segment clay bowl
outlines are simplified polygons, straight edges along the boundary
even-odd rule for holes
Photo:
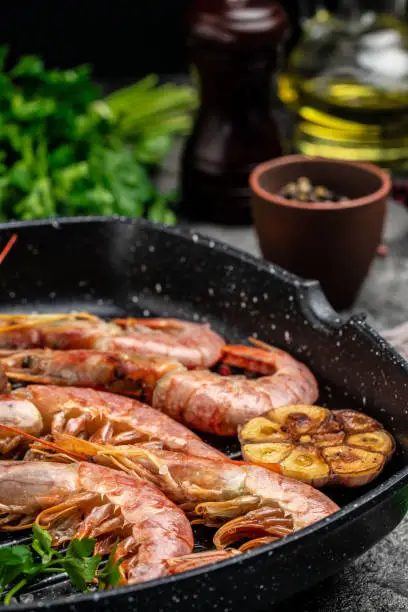
[[[367,274],[381,239],[387,200],[391,187],[391,180],[384,171],[373,165],[293,155],[272,160],[256,167],[249,178],[252,192],[252,212],[261,250],[264,257],[274,263],[305,278],[319,280],[328,300],[338,310],[351,307]],[[313,204],[285,199],[276,194],[287,184],[303,176],[308,177],[314,185],[322,185],[351,199],[339,203],[325,202]]]

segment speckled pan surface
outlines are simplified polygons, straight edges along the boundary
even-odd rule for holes
[[[384,424],[397,438],[398,452],[377,481],[361,489],[342,491],[331,489],[325,491],[342,506],[342,510],[331,517],[281,541],[216,565],[141,585],[117,589],[104,593],[73,595],[68,584],[58,577],[39,583],[24,598],[20,610],[53,609],[60,611],[112,610],[160,612],[210,610],[224,612],[241,609],[262,610],[336,572],[340,567],[366,550],[396,526],[407,510],[408,490],[408,367],[386,343],[359,316],[344,322],[330,308],[316,283],[303,281],[268,264],[196,234],[127,219],[83,218],[85,219],[0,225],[0,247],[15,230],[19,239],[0,269],[0,312],[87,310],[105,317],[126,315],[169,316],[209,322],[231,342],[243,342],[250,334],[287,349],[310,366],[319,379],[321,391],[320,403],[333,407],[361,408]],[[239,444],[218,439],[217,445],[235,456]],[[198,550],[208,544],[208,533],[197,532]],[[0,545],[25,539],[0,535]]]

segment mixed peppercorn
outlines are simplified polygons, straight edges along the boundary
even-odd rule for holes
[[[307,203],[336,202],[342,202],[347,201],[350,199],[343,195],[338,194],[324,186],[319,185],[317,186],[313,185],[309,178],[305,177],[300,177],[297,181],[291,182],[280,189],[279,195],[284,198],[290,200],[295,200]]]

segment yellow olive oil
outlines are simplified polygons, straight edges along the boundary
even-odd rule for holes
[[[279,81],[279,97],[296,114],[296,125],[294,133],[294,148],[301,153],[332,158],[373,162],[392,169],[408,169],[408,24],[392,15],[367,12],[361,14],[356,18],[337,16],[321,9],[315,17],[305,23],[301,40],[290,56],[288,64]]]

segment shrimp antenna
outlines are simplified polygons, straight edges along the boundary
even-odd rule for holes
[[[77,453],[63,448],[51,442],[39,438],[14,427],[0,424],[0,428],[4,430],[8,431],[16,435],[21,436],[27,439],[37,443],[44,447],[48,448],[55,451],[66,455],[76,460],[83,461],[89,461],[90,457],[87,455],[81,453]]]
[[[3,249],[0,253],[0,264],[3,262],[6,257],[13,246],[17,239],[17,234],[13,234],[8,241]]]

